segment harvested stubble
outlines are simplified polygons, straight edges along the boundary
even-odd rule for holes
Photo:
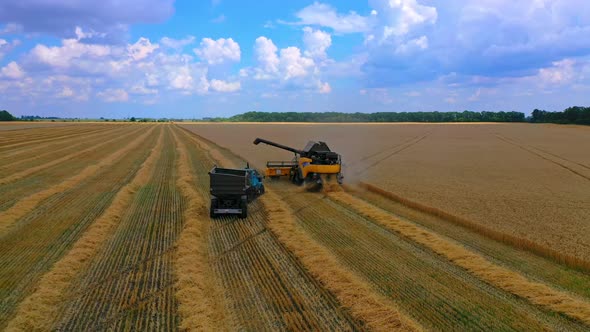
[[[93,151],[114,141],[121,138],[115,136],[94,146],[85,149],[62,157],[57,159],[52,160],[44,164],[33,167],[28,168],[19,172],[11,174],[11,175],[4,178],[0,179],[0,185],[2,185],[21,179],[39,171],[64,162],[77,157],[83,156],[83,155]]]
[[[309,236],[333,253],[346,269],[360,276],[372,285],[373,289],[397,304],[426,329],[453,330],[461,329],[470,330],[531,330],[552,329],[563,326],[571,330],[580,330],[579,323],[570,323],[567,319],[550,317],[541,309],[508,293],[489,285],[446,259],[424,249],[422,245],[391,232],[338,203],[326,198],[322,199],[315,193],[294,193],[289,183],[276,183],[277,190],[281,190],[281,195],[296,214],[301,226]]]
[[[207,331],[214,330],[218,331],[224,328],[224,315],[216,291],[217,287],[211,276],[212,272],[210,268],[207,248],[208,226],[209,221],[206,202],[196,189],[196,184],[192,177],[196,176],[191,169],[191,162],[188,155],[186,143],[179,139],[179,134],[175,132],[174,137],[177,143],[178,155],[177,167],[178,171],[177,185],[186,200],[187,206],[183,212],[184,220],[184,225],[177,242],[177,251],[175,259],[176,278],[175,285],[178,304],[178,311],[180,318],[180,328],[189,331]]]
[[[70,128],[56,128],[37,130],[36,134],[29,133],[32,130],[26,130],[24,134],[16,137],[12,140],[5,141],[4,144],[0,144],[0,151],[5,153],[8,155],[13,155],[12,150],[19,149],[17,150],[29,151],[36,148],[40,144],[48,143],[56,141],[57,142],[67,139],[73,139],[77,137],[82,137],[87,133],[101,130],[100,128],[96,128],[93,126],[81,125],[83,126],[73,126]]]
[[[129,327],[140,330],[172,330],[177,328],[177,305],[175,296],[173,266],[174,246],[181,228],[184,201],[176,189],[176,149],[169,127],[164,125],[163,147],[159,158],[155,162],[152,174],[144,185],[136,191],[129,206],[124,212],[116,228],[72,287],[70,296],[61,308],[54,328],[61,330],[76,330],[103,329],[120,330]]]
[[[56,142],[40,142],[30,149],[15,149],[10,151],[14,153],[7,157],[3,154],[6,159],[1,161],[0,171],[2,174],[13,173],[20,168],[25,167],[33,167],[48,161],[68,154],[74,151],[80,150],[81,147],[92,146],[105,140],[105,134],[115,136],[122,134],[128,129],[122,127],[120,131],[116,131],[111,128],[104,128],[104,129],[92,131],[92,130],[82,134],[82,137],[67,138]],[[76,142],[72,143],[73,139]]]
[[[53,195],[70,189],[78,185],[83,181],[93,175],[102,168],[109,167],[126,154],[134,149],[146,139],[156,127],[153,128],[131,142],[127,145],[101,160],[97,164],[91,165],[82,170],[78,173],[62,182],[51,187],[28,196],[20,200],[10,208],[8,210],[0,212],[0,234],[4,233],[20,218],[26,215],[38,205],[42,201]]]
[[[153,146],[157,137],[152,136],[135,150],[131,151],[112,167],[102,169],[94,175],[70,190],[54,195],[46,200],[19,221],[18,227],[13,227],[7,234],[3,235],[0,244],[0,278],[0,324],[0,329],[6,324],[21,300],[32,293],[39,279],[65,254],[84,232],[112,203],[117,192],[132,179],[149,153],[149,148]]]
[[[58,312],[59,305],[66,299],[66,294],[76,276],[85,268],[104,242],[111,234],[131,202],[133,196],[140,187],[146,184],[153,171],[155,164],[162,150],[162,133],[160,133],[158,141],[148,157],[143,163],[132,181],[120,189],[114,198],[112,203],[101,216],[96,219],[93,223],[72,247],[40,280],[34,293],[21,302],[18,307],[16,317],[8,324],[7,331],[50,330]],[[143,140],[154,131],[155,127],[140,138]],[[123,149],[114,154],[126,153],[128,149]],[[135,148],[137,144],[132,144],[127,148]]]
[[[455,243],[410,223],[397,218],[386,212],[348,194],[340,192],[329,194],[329,197],[353,209],[358,213],[374,220],[383,226],[403,235],[423,245],[469,271],[483,280],[495,286],[527,299],[533,303],[563,314],[583,322],[590,326],[590,303],[560,291],[551,288],[546,285],[531,281],[519,274],[497,265]]]
[[[20,130],[37,128],[52,127],[61,127],[69,125],[74,123],[70,123],[40,122],[25,122],[17,121],[15,122],[4,122],[0,123],[0,131],[4,131],[4,132]]]
[[[0,185],[0,211],[5,211],[24,197],[27,197],[39,191],[52,186],[57,185],[73,175],[79,172],[90,164],[97,163],[103,158],[111,154],[115,150],[144,133],[146,128],[137,127],[121,133],[111,131],[106,134],[104,141],[109,140],[111,136],[118,136],[118,139],[112,141],[108,144],[96,147],[96,149],[85,154],[65,161],[39,171],[13,182],[4,185]]]
[[[278,237],[300,260],[309,272],[323,284],[328,290],[332,292],[345,307],[349,308],[354,316],[365,323],[371,329],[377,331],[415,331],[423,329],[418,324],[401,312],[394,303],[375,293],[367,283],[343,267],[335,257],[301,230],[289,208],[270,188],[261,200],[269,215],[269,221],[268,226]]]

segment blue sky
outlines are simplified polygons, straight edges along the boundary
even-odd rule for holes
[[[590,2],[583,0],[537,0],[525,1],[491,0],[472,1],[452,0],[286,1],[253,1],[209,0],[197,1],[141,0],[91,2],[70,0],[0,1],[0,109],[7,109],[16,115],[54,115],[66,117],[171,117],[194,118],[231,115],[248,111],[342,111],[346,112],[500,110],[530,112],[535,108],[558,110],[574,105],[590,106]]]

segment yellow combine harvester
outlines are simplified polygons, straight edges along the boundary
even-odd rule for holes
[[[296,155],[292,161],[271,161],[267,162],[267,167],[265,171],[265,175],[270,178],[279,178],[282,176],[288,177],[294,183],[298,185],[305,183],[315,183],[322,186],[322,176],[328,177],[335,176],[340,185],[343,179],[341,156],[337,153],[331,151],[325,142],[318,142],[310,141],[303,150],[293,148],[260,138],[255,139],[254,144],[264,143],[282,149],[293,152]]]

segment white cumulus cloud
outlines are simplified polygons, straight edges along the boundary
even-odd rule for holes
[[[78,39],[64,39],[62,42],[62,46],[49,47],[42,44],[38,44],[30,52],[33,57],[40,62],[51,66],[60,67],[68,67],[72,64],[72,60],[79,58],[95,59],[107,56],[112,52],[110,46],[102,45],[80,43]]]
[[[216,40],[209,38],[203,38],[200,44],[200,47],[193,50],[202,60],[204,60],[211,65],[221,64],[229,61],[238,62],[240,61],[241,53],[239,44],[231,38],[226,39],[224,38],[220,38]]]
[[[184,94],[191,94],[195,93],[200,94],[204,94],[208,92],[210,84],[207,78],[207,68],[199,66],[195,64],[191,64],[180,67],[170,68],[168,75],[169,84],[171,89],[179,90]]]
[[[22,78],[25,77],[25,73],[21,68],[16,62],[12,61],[0,70],[0,74],[2,74],[2,77],[11,78],[9,79],[17,80]]]
[[[21,68],[16,62],[12,61],[0,70],[1,75],[6,78],[13,79],[20,79],[24,77],[25,73]]]
[[[283,75],[283,79],[287,80],[291,78],[300,77],[308,75],[315,65],[313,59],[302,56],[300,49],[296,47],[289,47],[280,50],[280,67]]]
[[[278,49],[273,42],[269,39],[263,36],[256,38],[255,45],[255,52],[258,62],[265,72],[270,73],[275,73],[278,71],[279,61],[277,54]]]
[[[97,92],[97,96],[106,102],[124,102],[128,101],[129,97],[127,92],[125,90],[121,89],[107,89],[98,93]]]
[[[306,7],[296,13],[296,17],[301,21],[288,24],[309,25],[314,25],[326,27],[333,29],[337,33],[349,33],[364,32],[368,30],[370,26],[370,23],[367,17],[360,15],[353,11],[352,11],[347,14],[340,14],[331,6],[327,4],[323,4],[315,1],[313,4]]]
[[[238,80],[238,82],[228,82],[221,80],[214,79],[210,81],[210,86],[212,90],[220,92],[233,92],[237,91],[241,89],[241,84]]]
[[[380,30],[380,36],[381,40],[385,40],[393,36],[398,37],[406,35],[415,27],[425,24],[432,24],[436,23],[438,15],[436,7],[423,5],[419,4],[417,0],[370,0],[370,5],[377,9],[376,16],[379,22],[376,29]]]
[[[323,94],[327,94],[331,92],[331,85],[330,87],[329,83],[325,82],[326,83],[320,83],[319,90],[320,93]]]
[[[306,55],[297,47],[293,46],[287,47],[279,50],[271,39],[262,36],[256,39],[255,46],[255,52],[258,62],[258,66],[248,70],[242,70],[239,74],[243,77],[249,76],[248,72],[252,73],[255,80],[266,80],[277,81],[284,86],[297,87],[305,89],[314,89],[319,92],[329,92],[329,86],[320,79],[320,67],[311,56],[311,52]],[[310,48],[316,51],[321,50],[320,54],[325,54],[324,46],[319,46],[315,43],[315,48]]]
[[[160,43],[165,46],[169,48],[176,49],[181,49],[186,46],[190,45],[194,43],[196,38],[193,36],[188,36],[182,39],[175,39],[167,37],[165,37],[161,38]]]
[[[304,33],[303,40],[305,47],[305,55],[314,58],[327,58],[326,51],[332,44],[332,40],[330,34],[326,32],[319,30],[315,30],[309,27],[306,27],[303,29]]]
[[[8,41],[0,38],[0,60],[7,54],[13,50],[16,46],[20,45],[20,40],[16,39],[11,42]]]
[[[60,93],[57,96],[61,98],[70,98],[74,96],[74,92],[71,88],[67,87],[64,87]]]
[[[135,60],[141,60],[147,57],[157,49],[159,48],[159,45],[150,43],[150,40],[142,36],[136,43],[128,46],[127,49],[129,56]]]

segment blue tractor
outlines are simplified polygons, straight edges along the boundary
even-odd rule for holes
[[[247,209],[248,203],[264,193],[265,189],[262,181],[262,177],[255,169],[251,169],[248,164],[245,169],[237,169],[221,168],[216,166],[209,172],[210,180],[210,192],[211,196],[210,217],[214,218],[219,215],[234,214],[242,218],[247,218]]]

